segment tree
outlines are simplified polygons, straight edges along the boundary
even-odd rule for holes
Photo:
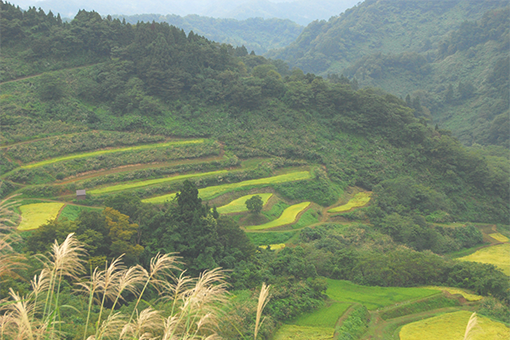
[[[260,196],[256,195],[254,196],[253,196],[245,202],[246,204],[247,209],[253,214],[259,214],[262,209],[263,205],[263,202]]]

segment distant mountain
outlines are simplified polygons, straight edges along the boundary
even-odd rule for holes
[[[89,0],[45,0],[41,1],[29,0],[15,0],[11,2],[26,9],[30,6],[40,7],[46,11],[50,10],[55,13],[60,13],[62,17],[72,18],[80,9],[93,10],[103,15],[134,15],[144,13],[158,13],[163,15],[170,14],[185,16],[191,14],[221,18],[232,18],[240,20],[257,17],[289,19],[301,25],[305,25],[314,20],[327,19],[342,12],[356,4],[360,0],[323,0],[319,1],[307,0],[288,1],[284,0],[241,0],[237,1],[219,0],[149,0],[139,1],[135,0],[111,1]]]
[[[248,52],[253,51],[259,55],[265,53],[270,49],[281,48],[287,46],[297,38],[303,29],[303,27],[287,19],[272,19],[252,18],[244,20],[228,19],[222,19],[192,15],[182,16],[172,15],[142,14],[143,15],[123,16],[114,16],[125,20],[129,23],[134,24],[138,22],[165,22],[183,29],[187,33],[192,31],[213,41],[230,44],[234,46],[245,46]]]
[[[417,107],[415,114],[452,131],[465,145],[480,144],[508,145],[510,132],[509,127],[508,75],[509,25],[508,1],[486,1],[460,0],[440,1],[368,0],[363,3],[328,21],[316,21],[307,26],[296,41],[286,48],[268,52],[267,57],[284,59],[292,66],[318,74],[343,74],[351,78],[355,77],[360,86],[380,87],[403,98],[409,95],[409,105]]]

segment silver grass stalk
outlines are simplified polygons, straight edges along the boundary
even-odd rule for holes
[[[256,320],[254,334],[254,340],[256,340],[258,334],[259,328],[262,322],[260,322],[261,315],[263,310],[269,301],[269,293],[270,285],[266,286],[265,282],[264,284],[263,282],[259,296],[256,315]]]
[[[472,329],[476,327],[478,323],[476,313],[475,311],[471,316],[466,327],[464,338],[464,340],[470,340],[472,337]]]

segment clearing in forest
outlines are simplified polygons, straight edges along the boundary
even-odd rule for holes
[[[491,264],[495,266],[499,269],[503,271],[506,275],[510,276],[510,243],[505,243],[483,248],[470,255],[464,257],[458,258],[458,260],[484,263]]]
[[[207,187],[199,189],[199,196],[203,199],[211,199],[221,194],[252,186],[259,187],[267,186],[272,184],[311,179],[310,171],[299,171],[297,172],[290,172],[286,174],[263,178],[244,181],[240,182]],[[142,200],[145,203],[162,203],[171,200],[175,197],[175,193],[164,195]]]
[[[119,148],[113,149],[101,150],[58,157],[35,163],[22,166],[21,168],[32,168],[67,160],[86,158],[100,155],[105,154],[122,152],[131,151],[135,151],[148,149],[161,148],[178,145],[193,144],[204,143],[204,139],[199,139],[195,140],[187,140],[173,141],[164,143],[160,143],[141,145],[136,146]]]
[[[254,194],[243,196],[239,198],[234,200],[226,205],[217,208],[218,213],[223,214],[235,213],[240,212],[248,211],[246,205],[246,201],[250,199],[254,196],[259,196],[262,200],[264,206],[273,194],[271,193],[262,193],[260,194]]]
[[[168,177],[143,181],[131,182],[126,183],[92,190],[89,191],[90,194],[103,194],[111,192],[120,191],[142,187],[156,184],[165,183],[187,179],[199,177],[203,177],[224,174],[230,172],[227,170],[221,170],[217,171],[203,173],[198,173]]]
[[[399,335],[401,340],[450,340],[463,339],[467,325],[473,312],[465,311],[459,311],[457,312],[449,313],[426,319],[408,324],[402,327]],[[506,340],[510,338],[510,328],[501,323],[493,321],[483,316],[477,315],[477,325],[470,330],[469,339],[477,340],[496,339]]]
[[[248,230],[261,230],[273,228],[290,224],[294,223],[296,219],[297,215],[307,208],[311,203],[309,202],[304,202],[297,204],[293,205],[284,210],[281,216],[277,219],[261,225],[249,226],[245,228]]]
[[[44,224],[48,221],[56,218],[60,210],[64,205],[64,203],[34,203],[20,206],[19,208],[21,212],[21,221],[18,227],[18,230],[28,230],[35,229]]]
[[[361,286],[348,281],[340,280],[327,279],[328,285],[326,293],[330,298],[336,301],[342,302],[359,303],[366,306],[368,310],[373,310],[392,305],[399,302],[418,299],[441,293],[437,290],[422,288],[385,287],[371,286]]]
[[[331,213],[338,212],[345,212],[350,210],[353,208],[361,207],[367,204],[370,200],[372,192],[359,192],[361,193],[357,193],[354,197],[349,200],[347,204],[336,207],[329,210],[327,211]]]

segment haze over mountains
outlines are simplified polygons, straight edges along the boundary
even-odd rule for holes
[[[42,1],[26,0],[17,0],[12,3],[25,9],[31,6],[40,7],[46,11],[50,10],[56,13],[60,13],[62,17],[74,17],[79,9],[94,10],[102,15],[115,14],[131,15],[152,13],[163,14],[173,14],[183,16],[191,14],[220,18],[231,18],[241,20],[258,17],[265,18],[275,18],[289,19],[301,25],[306,25],[314,20],[327,19],[355,5],[360,0],[342,0],[338,1],[328,0],[315,1],[309,0],[286,1],[282,0],[242,0],[238,1],[218,0],[191,0],[187,1],[177,0],[166,1],[160,0],[154,0],[138,1],[134,0],[118,1],[108,1],[92,0],[88,1],[72,0],[46,0]]]

